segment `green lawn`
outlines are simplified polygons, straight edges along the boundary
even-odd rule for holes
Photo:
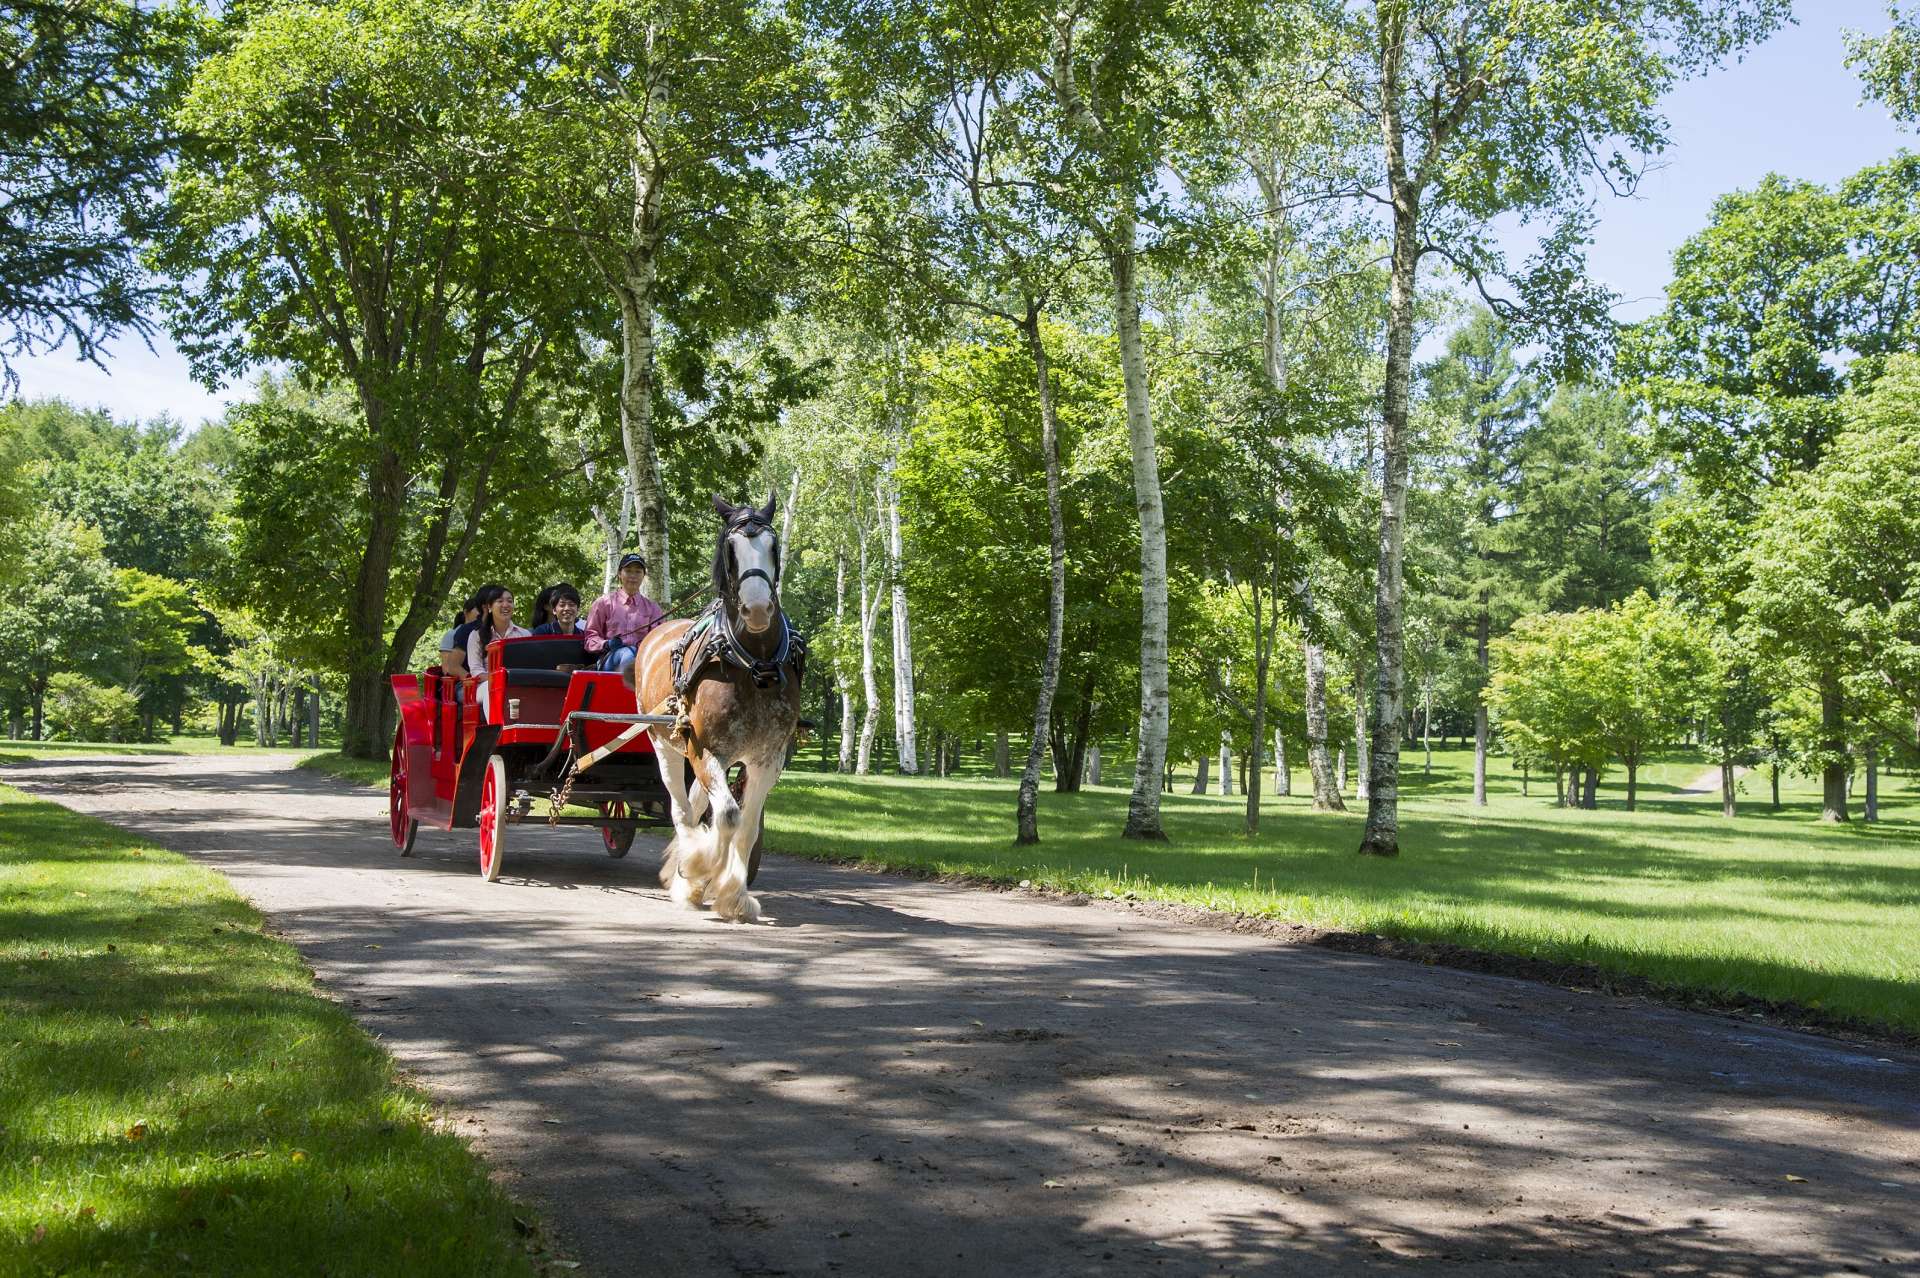
[[[1504,759],[1493,760],[1488,808],[1470,806],[1471,752],[1436,748],[1433,776],[1424,776],[1419,749],[1403,755],[1403,855],[1393,862],[1355,856],[1364,806],[1343,814],[1313,814],[1304,798],[1265,799],[1260,839],[1245,837],[1243,798],[1169,793],[1162,806],[1170,843],[1151,845],[1120,839],[1127,792],[1112,785],[1061,796],[1042,786],[1040,846],[1014,846],[1012,782],[973,775],[944,780],[789,771],[770,804],[768,846],[781,853],[890,868],[1185,903],[1349,931],[1473,948],[1564,965],[1590,965],[1696,997],[1788,1003],[1825,1022],[1920,1033],[1920,790],[1910,778],[1881,778],[1882,821],[1837,827],[1818,822],[1818,780],[1782,777],[1784,809],[1773,813],[1764,771],[1743,777],[1740,817],[1720,817],[1718,794],[1679,794],[1709,768],[1697,755],[1678,751],[1642,767],[1637,812],[1625,811],[1623,775],[1606,776],[1594,812],[1554,807],[1552,777],[1532,779],[1530,797]],[[384,788],[387,766],[322,754],[303,764]]]
[[[537,1271],[507,1201],[465,1144],[438,1123],[426,1097],[396,1080],[392,1062],[341,1008],[314,993],[311,976],[292,947],[263,935],[260,917],[215,873],[98,822],[0,785],[0,1274],[288,1273],[302,1257],[337,1274],[530,1274]]]

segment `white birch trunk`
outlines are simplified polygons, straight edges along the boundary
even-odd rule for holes
[[[912,776],[918,772],[911,632],[906,592],[901,570],[903,554],[898,495],[892,481],[894,462],[890,458],[884,466],[877,493],[880,512],[887,522],[887,567],[891,590],[891,616],[893,651],[894,715],[899,771]]]
[[[1219,758],[1220,775],[1219,782],[1219,793],[1223,796],[1231,796],[1234,792],[1232,754],[1229,733],[1222,731]]]
[[[844,773],[851,771],[854,762],[855,724],[855,709],[850,687],[837,662],[835,680],[840,698],[840,733],[838,771]],[[846,573],[846,557],[843,551],[836,554],[836,631],[843,636]]]
[[[1103,760],[1100,746],[1097,741],[1089,744],[1087,751],[1087,777],[1088,783],[1096,786],[1102,784],[1103,770]]]
[[[868,549],[863,537],[859,557],[859,582],[861,615],[862,679],[866,703],[864,711],[855,767],[855,775],[869,775],[872,745],[877,726],[878,695],[874,655],[873,632],[884,595],[871,580]]]
[[[664,484],[654,432],[653,395],[655,380],[655,292],[665,171],[653,156],[645,133],[636,130],[628,157],[635,204],[615,290],[621,311],[623,360],[620,393],[620,428],[626,460],[626,492],[637,526],[640,549],[647,559],[652,596],[664,602],[672,598]]]
[[[1354,754],[1356,766],[1356,799],[1368,799],[1370,791],[1368,740],[1364,679],[1356,677],[1354,688],[1353,726],[1354,734]]]
[[[1284,735],[1282,729],[1275,727],[1273,736],[1275,754],[1274,791],[1277,797],[1291,797],[1291,786],[1290,771],[1285,752]]]

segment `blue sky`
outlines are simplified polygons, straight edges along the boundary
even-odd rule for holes
[[[1634,200],[1604,199],[1589,262],[1595,277],[1622,296],[1617,316],[1636,319],[1658,309],[1673,249],[1703,225],[1715,197],[1753,184],[1770,171],[1830,183],[1913,142],[1877,106],[1860,106],[1858,80],[1844,67],[1843,30],[1884,30],[1885,0],[1805,0],[1796,7],[1798,20],[1740,62],[1677,88],[1666,101],[1673,142]],[[59,395],[85,406],[104,406],[118,416],[147,418],[165,411],[192,424],[214,415],[244,387],[211,394],[191,381],[183,358],[160,336],[151,352],[137,339],[121,340],[103,358],[104,370],[81,364],[67,351],[18,363],[23,396]]]

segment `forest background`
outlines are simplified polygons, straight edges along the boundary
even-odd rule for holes
[[[1450,736],[1473,746],[1476,802],[1496,752],[1589,806],[1603,771],[1637,772],[1660,748],[1691,740],[1717,765],[1730,815],[1741,770],[1821,778],[1824,817],[1877,816],[1879,772],[1913,766],[1920,723],[1920,456],[1913,310],[1920,162],[1902,151],[1831,185],[1775,176],[1725,196],[1676,256],[1664,306],[1626,325],[1583,262],[1598,202],[1633,192],[1668,140],[1662,95],[1754,47],[1789,17],[1773,0],[1447,3],[725,5],[689,10],[624,0],[511,7],[412,2],[136,6],[8,5],[7,233],[0,256],[8,376],[54,349],[96,357],[116,335],[166,332],[209,386],[244,379],[252,392],[197,430],[16,396],[0,416],[0,700],[11,736],[134,739],[194,728],[316,741],[324,707],[351,755],[380,756],[393,731],[385,674],[421,666],[473,585],[601,587],[620,548],[641,545],[664,603],[698,582],[711,534],[708,494],[779,496],[789,612],[816,640],[806,696],[822,767],[942,773],[969,757],[1020,780],[1014,830],[1038,838],[1037,787],[1127,778],[1126,833],[1154,839],[1173,771],[1245,793],[1247,827],[1303,759],[1317,808],[1365,802],[1364,851],[1398,852],[1402,752]],[[1899,16],[1849,53],[1870,95],[1901,121],[1913,114],[1915,27]]]

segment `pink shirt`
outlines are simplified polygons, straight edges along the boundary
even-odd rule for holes
[[[629,596],[617,587],[593,602],[586,620],[585,647],[589,653],[599,653],[610,647],[637,645],[644,634],[662,619],[662,609],[644,595],[636,593]]]

